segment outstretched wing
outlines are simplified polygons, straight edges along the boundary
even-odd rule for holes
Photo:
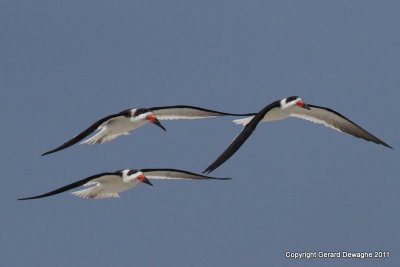
[[[145,176],[149,179],[181,179],[202,180],[212,179],[216,180],[228,180],[232,178],[217,178],[203,175],[190,172],[182,170],[175,169],[171,169],[165,168],[167,169],[141,169],[141,170]]]
[[[254,115],[253,113],[241,114],[231,113],[227,113],[214,110],[197,107],[193,106],[181,105],[174,105],[176,106],[153,107],[149,108],[155,115],[159,120],[163,120],[186,119],[197,119],[210,117],[221,116],[249,116]]]
[[[240,133],[228,147],[214,162],[203,171],[203,173],[210,173],[220,166],[232,156],[244,143],[250,136],[256,128],[259,123],[269,111],[275,108],[279,107],[279,101],[275,101],[263,109],[258,113],[248,122],[244,128]]]
[[[92,183],[100,182],[104,179],[110,179],[110,177],[113,179],[120,177],[115,173],[102,173],[100,174],[94,175],[75,182],[70,184],[54,190],[47,193],[35,196],[17,199],[20,200],[26,200],[42,198],[50,196],[64,192],[75,188],[83,185],[89,182],[94,182]]]
[[[71,146],[79,142],[95,131],[100,126],[107,121],[113,118],[115,118],[121,116],[126,116],[125,112],[121,112],[121,113],[110,115],[103,118],[97,121],[90,126],[85,130],[74,137],[68,141],[64,143],[58,147],[42,154],[42,156],[46,155],[62,150]]]
[[[312,105],[309,104],[310,110],[296,107],[295,111],[290,116],[299,118],[307,120],[316,123],[322,124],[338,131],[346,133],[365,140],[380,144],[389,148],[393,148],[384,142],[344,116],[337,112],[329,108]]]

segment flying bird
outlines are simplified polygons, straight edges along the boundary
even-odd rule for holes
[[[95,199],[108,198],[119,198],[119,193],[127,190],[133,187],[139,183],[144,183],[153,186],[150,180],[153,179],[178,179],[201,180],[213,179],[214,180],[228,180],[232,178],[216,178],[202,175],[182,170],[174,169],[143,169],[139,170],[133,169],[126,169],[113,172],[106,172],[91,176],[44,194],[31,197],[21,198],[17,200],[27,200],[48,197],[54,195],[82,186],[91,186],[85,189],[73,192],[71,193],[74,195],[83,198]]]
[[[335,130],[349,134],[359,138],[379,144],[389,148],[393,148],[380,139],[368,132],[358,125],[339,113],[329,108],[308,104],[306,104],[299,96],[291,96],[280,100],[275,101],[263,108],[260,112],[253,116],[242,119],[234,120],[235,123],[245,126],[241,132],[228,147],[211,165],[207,167],[203,173],[210,173],[220,166],[232,156],[244,143],[248,139],[260,122],[282,120],[291,117],[299,118],[324,125]]]
[[[85,130],[80,133],[58,147],[42,154],[42,156],[50,154],[67,148],[79,142],[86,144],[101,144],[112,140],[121,135],[128,135],[130,131],[140,127],[148,123],[153,123],[165,131],[167,130],[160,122],[160,120],[189,119],[196,119],[219,116],[225,116],[229,115],[234,116],[247,116],[254,115],[254,113],[241,114],[227,113],[193,106],[179,105],[174,106],[168,106],[147,108],[129,109],[102,118],[91,125]],[[85,140],[81,141],[97,130],[99,130],[96,134]]]

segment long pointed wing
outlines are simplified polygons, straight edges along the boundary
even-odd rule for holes
[[[175,169],[171,169],[165,168],[167,169],[141,169],[141,170],[148,179],[181,179],[202,180],[212,179],[216,180],[228,180],[232,178],[217,178],[198,174],[182,170]]]
[[[26,200],[42,198],[50,196],[64,192],[75,188],[83,185],[89,182],[99,182],[104,179],[115,179],[120,177],[115,173],[102,173],[100,174],[94,175],[75,182],[70,184],[54,190],[47,193],[35,196],[17,199],[20,200]]]
[[[74,137],[68,141],[64,143],[58,147],[54,149],[44,153],[41,155],[43,156],[62,150],[71,146],[79,142],[95,131],[97,128],[105,122],[113,118],[115,118],[121,116],[125,116],[121,111],[121,113],[109,115],[97,121],[90,126],[85,130]]]
[[[247,123],[243,130],[240,133],[234,140],[216,160],[203,171],[203,173],[210,173],[220,166],[232,156],[244,143],[250,136],[256,128],[259,123],[269,111],[275,108],[279,107],[279,101],[275,101],[263,109],[252,118],[249,123]]]
[[[150,108],[159,120],[163,120],[186,119],[197,119],[218,116],[249,116],[254,115],[253,113],[241,114],[231,113],[227,113],[214,110],[207,109],[193,106],[181,105],[177,105],[173,106],[155,107]]]
[[[365,140],[380,144],[389,148],[393,148],[387,144],[383,141],[370,133],[364,129],[341,114],[329,108],[312,105],[309,104],[310,110],[305,109],[296,107],[295,112],[291,116],[307,120],[316,123],[322,124],[338,131],[346,133]]]

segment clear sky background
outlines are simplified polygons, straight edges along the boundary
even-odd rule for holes
[[[1,139],[2,184],[0,198],[1,219],[0,244],[0,266],[203,266],[400,266],[399,124],[398,111],[400,92],[400,5],[398,1],[177,1],[0,1],[0,78],[2,126]],[[330,107],[345,115],[395,148],[391,150],[305,121],[294,119],[260,125],[243,147],[227,162],[212,174],[217,177],[233,177],[231,181],[154,181],[154,188],[140,185],[122,194],[120,199],[94,201],[76,198],[67,193],[35,201],[17,202],[16,198],[40,194],[97,173],[127,168],[150,168],[169,167],[201,172],[221,153],[243,127],[231,123],[232,117],[165,122],[167,133],[152,125],[147,125],[126,136],[100,146],[79,145],[43,158],[40,154],[61,144],[101,117],[129,108],[182,104],[199,106],[229,112],[257,112],[271,101],[298,94],[308,103]],[[293,260],[285,257],[286,251],[298,252],[307,251],[390,251],[390,259]]]

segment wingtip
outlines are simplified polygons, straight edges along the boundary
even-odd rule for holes
[[[46,152],[45,151],[42,155],[41,153],[41,156],[45,156],[53,153],[59,151],[57,150],[51,150]]]
[[[384,146],[393,150],[394,150],[394,148],[388,144],[384,142],[381,140],[378,141],[380,142],[374,142],[376,143]]]
[[[17,199],[18,201],[23,200],[21,201],[25,200],[29,200],[41,198],[44,196],[34,196],[32,197],[26,197]]]
[[[393,150],[395,149],[391,146],[385,143],[383,145]]]

